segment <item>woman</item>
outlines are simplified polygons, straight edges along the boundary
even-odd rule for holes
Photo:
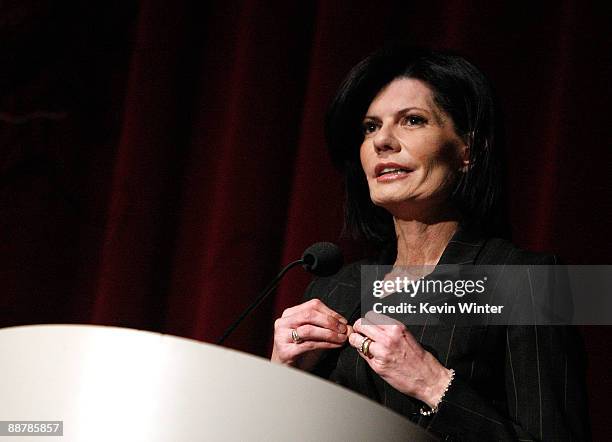
[[[407,48],[392,48],[370,55],[350,72],[334,99],[326,120],[326,134],[332,157],[345,174],[347,198],[346,228],[380,247],[381,255],[375,262],[399,266],[454,264],[555,264],[555,257],[521,251],[506,241],[492,237],[504,233],[501,214],[497,130],[492,92],[482,73],[461,56]],[[417,326],[384,320],[370,311],[360,318],[360,262],[346,267],[333,277],[318,279],[309,286],[304,303],[286,310],[276,322],[272,360],[316,373],[378,401],[441,436],[454,439],[481,440],[530,439],[559,440],[588,438],[580,343],[569,328],[522,326],[459,327],[452,325]]]

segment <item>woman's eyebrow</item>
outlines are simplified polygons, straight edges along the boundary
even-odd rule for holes
[[[431,114],[436,115],[434,111],[433,113],[432,111],[427,109],[414,106],[410,106],[399,110],[394,113],[399,115],[407,113],[416,110]],[[375,120],[380,120],[380,117],[379,117],[375,115],[366,115],[363,119],[364,119],[364,121],[368,119]]]
[[[432,113],[431,112],[430,110],[414,106],[412,106],[400,110],[396,113],[401,114],[403,114],[411,111],[416,110],[428,113]]]

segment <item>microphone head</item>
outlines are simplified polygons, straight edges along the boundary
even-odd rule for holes
[[[306,270],[318,276],[329,276],[334,274],[339,271],[343,263],[343,257],[340,248],[335,244],[328,242],[319,242],[312,245],[305,250],[302,256],[303,266]]]

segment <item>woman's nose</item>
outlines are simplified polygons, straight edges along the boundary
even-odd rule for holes
[[[378,131],[373,139],[373,143],[376,153],[381,153],[387,151],[397,151],[401,148],[398,140],[395,136],[391,127],[382,126]]]

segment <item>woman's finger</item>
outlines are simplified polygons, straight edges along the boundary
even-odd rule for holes
[[[360,318],[354,323],[353,327],[355,331],[376,341],[385,341],[388,334],[386,330],[380,326],[372,323],[365,318]]]
[[[362,333],[355,332],[351,334],[350,334],[348,338],[349,344],[350,345],[355,348],[359,350],[363,341],[368,337],[361,334]]]
[[[331,343],[342,344],[347,340],[348,336],[346,333],[342,333],[319,327],[309,324],[299,326],[295,329],[300,339],[300,344],[306,341],[331,342]],[[291,341],[295,342],[292,337],[290,331],[289,338]]]
[[[382,350],[382,346],[374,340],[370,338],[359,333],[356,332],[349,335],[349,344],[356,349],[363,358],[367,360],[374,358],[380,355]],[[364,344],[366,339],[369,339],[370,341],[366,348]]]
[[[286,318],[289,328],[297,328],[297,327],[309,324],[330,330],[335,332],[346,333],[347,329],[347,325],[340,321],[336,318],[316,310],[310,309],[300,311],[291,316]]]
[[[316,350],[320,350],[335,349],[342,347],[343,344],[336,343],[323,341],[306,341],[298,346],[294,346],[296,356],[304,353],[309,352]]]
[[[393,318],[383,314],[372,311],[369,311],[363,316],[368,320],[370,324],[379,325],[392,325],[405,326],[401,322]]]
[[[377,329],[385,335],[393,339],[401,338],[407,340],[412,345],[420,345],[416,339],[404,324],[388,316],[370,311],[368,311],[363,319],[363,323],[368,325],[367,331],[371,329],[370,334],[378,336],[378,341],[383,341],[380,333],[377,333]]]
[[[275,321],[275,341],[287,343],[302,343],[309,340],[320,341],[327,341],[337,343],[344,343],[349,333],[349,327],[336,319],[315,310],[297,311],[294,315],[287,317],[281,317]],[[294,329],[298,339],[294,339]]]
[[[371,338],[356,332],[349,335],[349,336],[348,340],[350,345],[355,348],[361,353],[362,347],[366,339],[370,339],[370,348],[375,341]],[[371,355],[371,350],[370,353]]]
[[[335,318],[323,314],[315,310],[297,311],[294,315],[279,318],[275,322],[275,335],[280,335],[283,341],[289,342],[287,340],[291,335],[291,330],[296,329],[301,326],[309,324],[329,330],[333,332],[347,334],[348,329],[347,326],[340,322]]]

